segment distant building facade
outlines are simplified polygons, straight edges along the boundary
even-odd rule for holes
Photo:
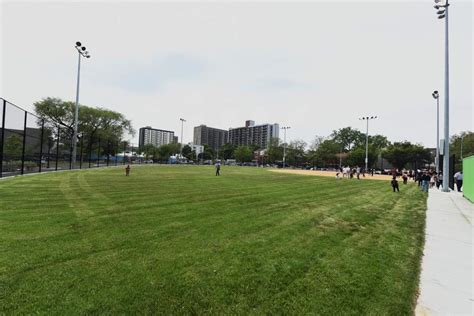
[[[279,138],[279,124],[275,123],[273,124],[269,124],[255,125],[255,121],[249,120],[245,122],[245,127],[234,128],[230,128],[228,134],[228,142],[234,145],[240,146],[241,145],[249,146],[250,145],[256,145],[262,149],[266,149],[268,146],[272,138]]]
[[[195,126],[194,129],[193,144],[198,145],[203,145],[201,146],[207,145],[213,149],[213,150],[217,150],[221,147],[228,142],[228,131],[220,129],[209,127],[205,125]]]
[[[157,147],[159,147],[166,144],[173,143],[175,140],[174,132],[165,130],[157,129],[147,126],[148,127],[143,127],[139,129],[139,146],[141,147],[148,144],[151,144]]]

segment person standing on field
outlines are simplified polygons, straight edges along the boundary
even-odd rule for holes
[[[391,185],[393,189],[393,192],[399,192],[399,187],[398,182],[395,176],[394,175],[391,181]]]
[[[407,184],[408,178],[408,176],[406,172],[404,172],[402,176],[403,182],[403,184]]]
[[[130,174],[130,168],[131,170],[129,163],[125,169],[126,175],[127,176],[131,175]]]
[[[220,176],[220,171],[221,165],[220,161],[217,161],[215,165],[216,175],[216,176]]]
[[[463,184],[463,175],[462,171],[461,171],[454,173],[454,180],[456,181],[457,191],[460,192]]]

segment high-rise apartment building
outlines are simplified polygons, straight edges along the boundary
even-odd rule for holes
[[[215,150],[217,150],[221,147],[228,142],[228,131],[220,129],[209,127],[205,125],[202,125],[194,127],[194,132],[193,143],[196,145],[207,145]]]
[[[148,144],[151,144],[157,147],[174,142],[175,139],[173,131],[162,130],[160,129],[155,129],[149,126],[145,127],[139,128],[139,146],[141,147]]]
[[[228,139],[229,143],[236,145],[243,145],[247,146],[252,145],[256,145],[263,149],[267,148],[271,139],[279,137],[279,124],[275,123],[273,124],[269,124],[255,125],[254,121],[249,120],[245,122],[245,127],[233,128],[229,128]]]

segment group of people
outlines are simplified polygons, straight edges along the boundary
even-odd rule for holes
[[[350,178],[351,179],[355,177],[359,180],[360,178],[361,173],[364,178],[366,174],[365,169],[364,169],[358,166],[352,168],[348,166],[344,167],[340,167],[337,173],[336,174],[336,179],[346,178]],[[369,172],[373,177],[374,174],[374,169],[369,170]]]
[[[402,175],[403,183],[407,185],[409,178],[416,182],[423,192],[428,192],[429,189],[435,187],[435,185],[438,190],[443,184],[443,178],[442,173],[438,173],[432,170],[423,170],[410,170],[409,171],[403,170]],[[463,175],[462,171],[454,173],[454,179],[456,183],[457,191],[461,193],[463,182]],[[397,179],[397,175],[396,171],[392,173],[392,179],[391,184],[393,188],[393,192],[399,192],[399,188]]]

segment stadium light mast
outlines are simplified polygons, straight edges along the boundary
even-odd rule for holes
[[[185,121],[186,123],[186,120],[182,118],[180,118],[181,124],[181,139],[180,150],[181,158],[182,158],[183,142],[183,126]]]
[[[77,151],[78,128],[79,101],[79,95],[80,77],[81,57],[90,58],[90,55],[85,46],[82,46],[81,42],[76,42],[75,47],[78,53],[78,70],[77,75],[76,98],[75,104],[74,123],[74,130],[72,142],[73,147],[72,150],[72,164],[73,168],[75,167]]]
[[[287,130],[291,128],[290,126],[285,126],[280,128],[284,130],[284,143],[283,160],[283,164],[282,168],[285,168],[286,160],[286,134]]]
[[[445,19],[445,85],[444,98],[445,102],[444,107],[444,138],[443,165],[443,183],[442,192],[449,192],[449,32],[448,13],[449,5],[448,0],[444,0],[444,4],[439,4],[443,0],[435,0],[436,5],[433,7],[437,10],[438,19]]]
[[[432,94],[433,98],[436,99],[437,107],[437,120],[436,127],[437,131],[436,141],[436,157],[435,159],[436,173],[439,174],[439,151],[440,153],[439,146],[439,95],[438,91],[434,91]]]
[[[366,122],[366,140],[365,157],[365,172],[368,172],[368,136],[369,124],[369,120],[377,119],[377,116],[368,116],[364,117],[358,119],[360,120],[365,120]]]

